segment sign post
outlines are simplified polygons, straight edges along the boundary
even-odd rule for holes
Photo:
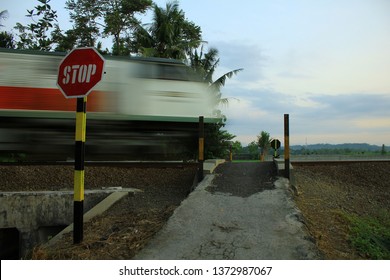
[[[93,48],[76,48],[69,53],[62,61],[59,66],[58,72],[57,85],[66,98],[77,98],[76,113],[75,148],[74,190],[74,219],[73,240],[76,245],[83,241],[83,222],[84,182],[84,161],[85,151],[86,129],[86,114],[87,96],[101,79],[103,74],[104,65],[105,59]]]
[[[290,159],[289,140],[289,114],[284,114],[284,152],[285,170],[285,178],[290,179]]]
[[[83,238],[83,218],[84,186],[84,167],[85,151],[86,129],[86,113],[87,97],[82,98],[77,98],[76,113],[76,120],[75,143],[75,154],[74,177],[74,228],[73,235],[75,244],[82,242]]]
[[[280,148],[281,144],[281,142],[277,139],[273,139],[270,144],[271,144],[271,146],[274,150],[274,158],[278,158],[278,154],[277,150]]]

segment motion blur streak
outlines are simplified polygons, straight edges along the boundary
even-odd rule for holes
[[[86,153],[93,159],[155,159],[192,158],[196,152],[196,130],[199,116],[204,116],[206,123],[217,122],[214,112],[215,101],[206,84],[188,67],[179,61],[153,58],[106,57],[105,74],[101,82],[88,97],[87,112],[87,141]],[[65,99],[56,86],[58,66],[65,54],[0,49],[0,153],[5,154],[22,155],[28,159],[62,159],[73,158],[73,149],[72,144],[76,104],[75,100]]]

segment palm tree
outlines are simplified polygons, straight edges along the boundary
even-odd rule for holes
[[[215,105],[228,105],[228,98],[222,98],[221,88],[225,85],[226,79],[231,77],[244,69],[237,69],[226,73],[217,79],[213,81],[213,75],[219,63],[218,50],[214,48],[210,48],[208,52],[204,54],[202,42],[200,27],[191,22],[186,20],[184,12],[180,9],[177,0],[166,4],[165,9],[155,5],[153,8],[153,19],[151,24],[142,26],[138,25],[134,34],[134,40],[132,43],[132,51],[142,54],[143,56],[169,58],[182,60],[192,67],[209,86],[211,94],[214,94]],[[222,120],[221,124],[217,124],[216,131],[221,133],[220,128],[224,126],[226,119],[220,110],[216,110],[214,115]],[[197,51],[200,46],[200,53]]]
[[[261,131],[260,135],[257,136],[257,143],[261,150],[261,154],[260,157],[261,161],[264,161],[265,156],[267,155],[271,140],[270,135],[269,133],[265,131]]]
[[[142,54],[143,56],[179,59],[187,62],[200,76],[203,80],[209,84],[212,93],[215,94],[216,105],[225,105],[229,102],[227,98],[222,98],[221,88],[225,85],[226,79],[231,77],[244,69],[237,69],[226,73],[214,81],[213,75],[219,63],[218,52],[217,48],[210,48],[208,52],[204,54],[202,45],[199,53],[197,49],[202,44],[200,27],[189,21],[185,17],[183,10],[179,9],[179,5],[177,1],[166,3],[165,9],[154,5],[153,10],[153,19],[151,24],[144,26],[138,25],[134,35],[135,39],[133,43],[132,50]],[[223,117],[219,111],[215,114]]]
[[[231,78],[235,74],[243,69],[237,69],[226,73],[214,81],[213,79],[213,75],[219,63],[218,52],[217,48],[210,48],[207,53],[203,53],[203,44],[200,49],[196,49],[189,53],[189,66],[209,85],[210,91],[214,96],[215,106],[223,104],[228,105],[228,98],[222,98],[222,94],[220,90],[224,85],[227,78]],[[206,153],[207,157],[212,158],[224,157],[225,151],[229,148],[230,142],[235,136],[222,129],[224,126],[227,118],[222,114],[220,110],[216,110],[214,115],[222,120],[217,123],[207,125],[207,134],[208,144],[206,148]]]
[[[196,48],[193,53],[190,53],[190,65],[195,71],[203,80],[209,84],[212,93],[215,94],[216,105],[227,105],[229,100],[226,98],[222,98],[221,88],[224,86],[227,78],[230,78],[234,75],[243,70],[242,68],[233,70],[228,72],[224,74],[214,81],[213,80],[213,75],[219,63],[218,52],[217,48],[210,48],[207,53],[203,53],[203,44],[198,52]]]
[[[153,20],[151,24],[143,26],[138,25],[136,29],[133,50],[140,53],[145,56],[179,59],[184,60],[188,52],[192,49],[198,47],[201,42],[201,31],[200,27],[189,21],[185,17],[183,10],[179,9],[179,5],[177,1],[167,3],[165,9],[154,5],[153,12]]]

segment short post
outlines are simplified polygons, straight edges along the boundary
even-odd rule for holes
[[[86,109],[87,97],[77,98],[76,121],[75,146],[75,158],[74,181],[74,223],[73,236],[74,244],[82,243],[83,239],[83,217],[84,187],[84,164],[85,150],[86,128]]]
[[[198,140],[199,146],[199,151],[198,160],[199,164],[198,177],[198,182],[202,181],[204,176],[204,169],[203,171],[204,165],[204,122],[204,118],[205,117],[201,116],[199,118],[199,142]]]
[[[290,179],[290,160],[289,141],[289,114],[284,114],[284,151],[285,169],[285,177],[288,179]]]

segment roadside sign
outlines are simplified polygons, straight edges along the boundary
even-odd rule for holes
[[[281,145],[281,142],[277,139],[273,139],[271,142],[271,147],[276,150],[277,149],[279,149]]]
[[[95,48],[89,47],[85,48],[77,48],[72,50],[62,61],[59,66],[58,71],[57,85],[66,98],[75,98],[86,97],[91,92],[93,88],[102,78],[104,67],[104,59]]]
[[[77,98],[76,111],[75,153],[74,186],[74,215],[73,238],[75,245],[83,241],[84,186],[84,161],[85,151],[86,129],[86,114],[87,96],[102,78],[105,60],[97,51],[96,48],[88,47],[86,48],[77,48],[72,50],[61,62],[58,69],[57,85],[66,98]]]

